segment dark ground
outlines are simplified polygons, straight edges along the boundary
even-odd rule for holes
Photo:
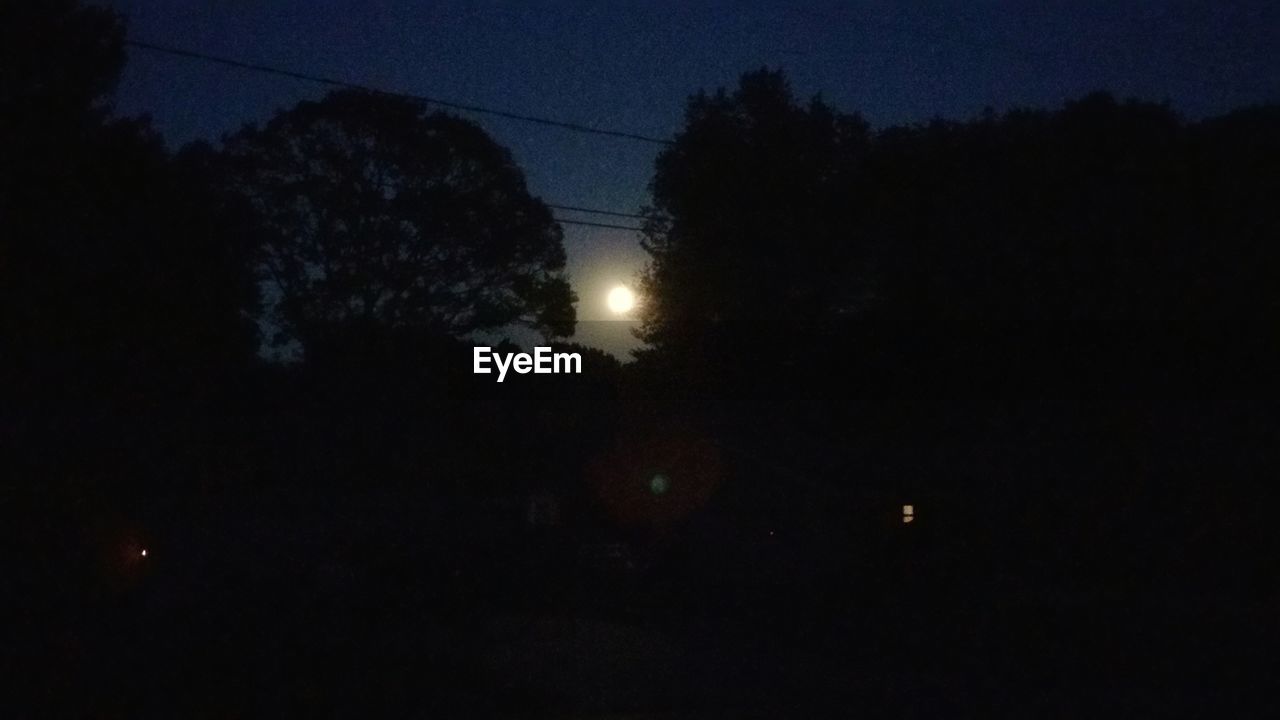
[[[813,542],[827,543],[827,558],[842,554],[832,538],[772,536],[728,550],[705,532],[719,526],[705,517],[628,555],[632,568],[582,552],[596,540],[565,529],[532,536],[514,522],[505,533],[424,498],[278,491],[235,504],[208,498],[199,510],[177,508],[147,525],[123,523],[95,535],[108,556],[85,559],[98,578],[88,589],[51,567],[47,577],[63,577],[63,601],[46,603],[18,626],[34,634],[41,649],[10,670],[32,677],[38,717],[246,717],[266,715],[444,717],[898,717],[1267,716],[1277,708],[1258,704],[1272,682],[1266,633],[1275,610],[1236,592],[1116,591],[986,572],[917,525],[873,554],[848,547],[847,562],[813,564]],[[145,545],[148,557],[128,558]],[[86,591],[97,601],[76,601]]]

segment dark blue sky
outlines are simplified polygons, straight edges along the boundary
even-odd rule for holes
[[[819,93],[840,110],[860,112],[877,127],[936,117],[968,118],[986,107],[1053,106],[1096,89],[1168,102],[1189,118],[1203,117],[1248,104],[1280,101],[1280,3],[1270,2],[887,2],[835,3],[755,2],[514,2],[505,4],[418,0],[110,0],[109,4],[128,15],[133,37],[383,88],[655,136],[670,136],[680,125],[685,97],[698,89],[733,85],[741,72],[764,65],[784,67],[801,97]],[[149,112],[172,145],[217,136],[327,90],[321,86],[134,50],[120,86],[118,109],[126,114]],[[528,175],[532,191],[548,202],[631,211],[644,204],[656,146],[485,117],[476,118],[498,141],[510,147]],[[645,260],[632,233],[566,226],[567,247],[582,320],[606,319],[603,297],[612,284],[629,280]]]

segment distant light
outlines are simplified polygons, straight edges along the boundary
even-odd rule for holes
[[[904,504],[902,507],[903,523],[911,523],[915,519],[914,510],[914,506],[910,504]]]
[[[651,492],[656,495],[662,495],[666,493],[669,488],[670,480],[663,474],[659,473],[652,478],[649,484]]]
[[[147,549],[143,549],[139,552],[142,557],[147,557],[148,553]]]

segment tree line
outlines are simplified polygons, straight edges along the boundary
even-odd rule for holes
[[[645,246],[653,259],[644,277],[645,313],[637,372],[667,379],[664,411],[695,415],[731,448],[752,448],[752,460],[739,459],[743,479],[755,477],[759,495],[810,519],[815,504],[837,517],[850,506],[829,501],[835,488],[881,483],[883,493],[944,498],[958,537],[987,538],[993,551],[1033,563],[1056,557],[1145,579],[1151,567],[1195,565],[1199,571],[1234,573],[1231,583],[1255,583],[1262,575],[1248,548],[1267,545],[1261,498],[1272,497],[1276,396],[1270,381],[1280,363],[1280,211],[1272,197],[1280,171],[1280,107],[1254,107],[1199,121],[1184,120],[1171,107],[1095,93],[1054,110],[1018,110],[874,130],[860,117],[793,96],[783,73],[766,70],[746,74],[736,89],[692,96],[680,137],[657,159]],[[780,465],[825,489],[778,491]]]
[[[795,97],[781,71],[748,72],[736,88],[690,97],[683,131],[656,161],[643,240],[652,260],[643,277],[643,348],[628,365],[584,348],[583,375],[495,387],[471,377],[467,344],[473,332],[525,325],[552,339],[570,337],[575,317],[561,231],[508,152],[473,123],[398,97],[346,90],[305,102],[211,144],[169,150],[147,119],[116,116],[110,100],[125,59],[122,20],[110,11],[61,1],[6,5],[0,32],[0,313],[3,335],[4,424],[14,488],[89,498],[282,482],[431,486],[462,494],[550,484],[581,495],[592,464],[678,430],[716,447],[742,507],[803,519],[847,510],[834,499],[851,488],[937,494],[995,545],[1030,538],[1136,550],[1125,562],[1151,561],[1154,536],[1259,542],[1277,431],[1269,379],[1280,362],[1280,212],[1272,196],[1280,169],[1280,108],[1263,106],[1190,122],[1165,105],[1090,95],[1055,110],[1020,110],[874,130],[859,116]]]

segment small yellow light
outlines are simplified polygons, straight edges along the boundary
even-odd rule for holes
[[[904,504],[902,507],[903,519],[903,523],[911,523],[914,519],[914,506],[910,504]]]

